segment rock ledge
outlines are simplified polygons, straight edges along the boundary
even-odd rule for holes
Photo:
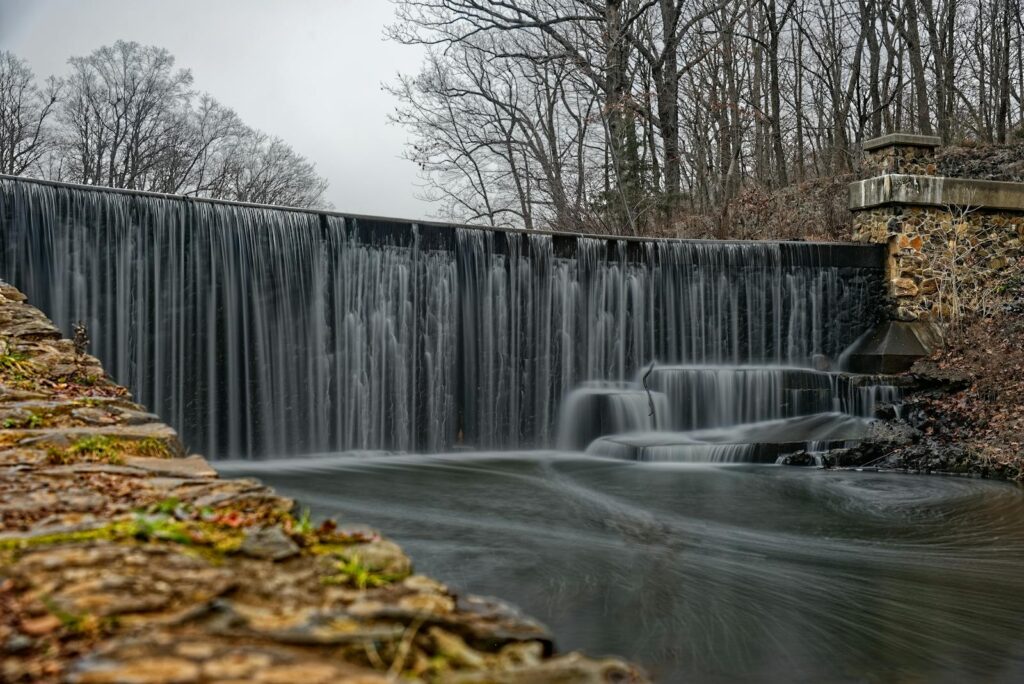
[[[260,682],[271,683],[374,682],[646,682],[641,671],[620,659],[591,659],[578,654],[557,655],[547,629],[499,601],[456,594],[439,582],[415,573],[400,547],[372,532],[294,516],[292,502],[252,479],[221,479],[201,456],[187,455],[176,434],[108,378],[97,360],[68,339],[16,289],[0,281],[0,680],[7,682],[139,683]]]

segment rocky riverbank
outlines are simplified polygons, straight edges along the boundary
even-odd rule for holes
[[[904,398],[899,408],[884,407],[871,438],[854,448],[833,450],[825,456],[826,465],[844,467],[866,467],[920,473],[956,474],[1024,482],[1024,295],[1018,292],[989,314],[975,316],[949,331],[946,346],[929,358],[918,361],[909,372],[895,379],[904,388]]]
[[[295,511],[293,502],[251,479],[221,479],[203,458],[185,453],[174,431],[132,401],[126,390],[109,380],[97,360],[87,354],[86,330],[68,340],[14,288],[0,283],[0,680],[7,682],[147,683],[228,682],[278,682],[282,683],[426,681],[463,682],[645,682],[639,670],[618,659],[591,659],[578,654],[557,655],[547,630],[501,601],[457,594],[434,579],[415,574],[411,562],[395,544],[366,529],[313,521]]]

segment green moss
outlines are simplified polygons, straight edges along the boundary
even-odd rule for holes
[[[152,437],[148,437],[131,444],[130,446],[135,453],[141,456],[160,458],[173,458],[173,453],[168,444],[164,441]]]
[[[133,536],[134,528],[132,521],[119,521],[114,523],[91,529],[0,540],[0,550],[22,550],[45,546],[108,540],[124,539]]]
[[[119,443],[107,435],[90,435],[78,439],[69,447],[63,450],[52,448],[48,452],[51,462],[66,463],[73,462],[81,457],[88,457],[114,464],[123,464],[122,451]]]
[[[118,465],[123,463],[125,454],[159,458],[170,458],[174,455],[167,443],[152,436],[139,440],[116,438],[100,434],[82,437],[66,448],[51,447],[48,451],[50,463],[65,464],[74,462],[82,458],[97,460]]]
[[[386,586],[403,578],[401,577],[375,572],[362,563],[358,555],[354,555],[346,560],[339,560],[335,565],[335,570],[334,574],[324,577],[321,582],[331,585],[350,585],[362,589]]]
[[[34,369],[33,365],[28,359],[28,355],[22,352],[15,350],[9,342],[2,345],[3,351],[0,355],[0,372],[11,375],[13,379],[19,379],[29,375]]]
[[[190,520],[182,521],[167,515],[155,515],[137,514],[134,518],[113,523],[93,529],[0,540],[0,551],[21,551],[50,546],[99,541],[127,542],[132,541],[162,541],[189,547],[200,547],[206,551],[221,555],[237,552],[244,539],[244,531],[206,522]]]
[[[107,455],[114,451],[115,446],[114,440],[107,436],[103,435],[90,435],[77,440],[68,450],[72,454],[99,455]]]
[[[16,418],[12,417],[4,420],[2,426],[6,429],[37,429],[43,426],[44,419],[42,415],[36,413],[32,413],[26,418]]]

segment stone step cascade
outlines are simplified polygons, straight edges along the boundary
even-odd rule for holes
[[[774,463],[798,451],[816,452],[853,446],[868,436],[878,410],[891,411],[900,402],[900,378],[788,366],[652,365],[632,383],[589,383],[570,393],[562,407],[559,446],[595,455],[641,461]]]

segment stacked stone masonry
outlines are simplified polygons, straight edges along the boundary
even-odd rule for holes
[[[399,547],[372,531],[296,515],[293,502],[251,479],[221,479],[202,457],[186,455],[174,431],[134,402],[85,351],[86,330],[70,342],[14,288],[0,282],[0,682],[147,683],[261,682],[287,684],[417,682],[646,682],[640,671],[619,659],[591,659],[577,654],[557,655],[546,629],[501,601],[462,594],[417,573]]]
[[[944,179],[924,176],[935,171],[929,159],[933,149],[919,145],[893,144],[868,149],[865,167],[869,172],[880,170],[889,175],[852,184],[850,196],[855,241],[888,245],[887,271],[895,318],[902,321],[926,321],[941,326],[972,312],[984,311],[995,304],[1003,291],[1019,285],[1024,268],[1024,184]]]
[[[867,177],[879,176],[889,174],[909,174],[934,175],[937,171],[937,165],[934,159],[934,152],[939,143],[939,139],[935,137],[899,134],[892,134],[865,143],[864,147],[865,155],[861,165],[863,174]]]

